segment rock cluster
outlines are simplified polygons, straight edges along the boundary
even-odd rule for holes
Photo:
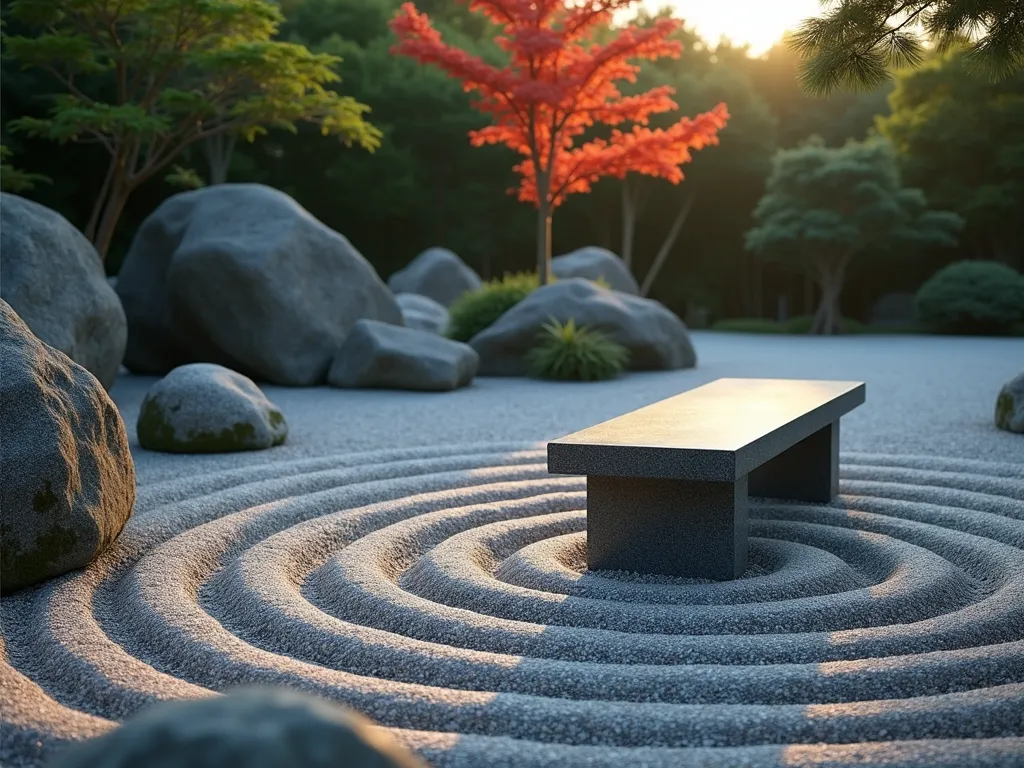
[[[685,326],[679,318],[658,302],[605,288],[584,278],[567,278],[539,288],[500,317],[494,324],[471,339],[470,344],[480,356],[479,375],[516,376],[526,374],[525,353],[535,345],[544,325],[552,320],[564,323],[573,318],[577,326],[599,331],[626,348],[630,352],[629,369],[634,370],[667,370],[696,366],[696,355]]]
[[[173,195],[145,220],[136,235],[119,274],[116,289],[129,320],[125,367],[136,373],[163,374],[183,364],[198,362],[218,363],[260,381],[297,386],[323,384],[335,352],[357,320],[365,318],[401,325],[403,316],[392,295],[371,266],[346,238],[322,224],[285,193],[257,184],[223,184]]]

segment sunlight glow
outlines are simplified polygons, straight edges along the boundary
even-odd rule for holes
[[[758,56],[768,51],[787,31],[796,29],[805,18],[821,15],[824,10],[819,0],[641,0],[641,6],[652,12],[666,6],[672,8],[675,16],[681,18],[711,45],[717,45],[723,36],[737,45],[749,44],[751,55]]]

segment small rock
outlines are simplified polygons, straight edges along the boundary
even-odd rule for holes
[[[382,388],[433,391],[447,391],[468,385],[475,375],[479,364],[478,354],[468,345],[438,336],[433,333],[366,320],[357,323],[340,349],[328,375],[328,383],[334,386],[348,388]]]
[[[403,269],[391,275],[387,284],[395,294],[412,293],[423,295],[433,299],[445,307],[449,307],[465,293],[479,289],[483,285],[479,276],[454,253],[447,249],[434,247],[426,250],[421,253]]]
[[[406,327],[427,331],[441,335],[445,333],[449,320],[448,310],[438,302],[426,296],[412,293],[399,293],[395,298],[401,310]]]
[[[628,368],[632,370],[669,370],[696,366],[696,355],[686,327],[678,317],[658,302],[604,288],[584,278],[568,278],[540,287],[504,314],[492,325],[472,338],[469,343],[480,355],[479,375],[518,376],[526,374],[525,353],[536,345],[543,326],[553,319],[563,324],[572,318],[578,326],[601,332],[630,351]]]
[[[249,378],[217,364],[197,363],[177,367],[151,387],[142,401],[137,426],[139,442],[142,447],[151,450],[181,453],[210,453],[266,449],[284,443],[288,432],[286,420],[281,412]]]
[[[15,195],[0,192],[0,298],[6,301],[37,337],[91,372],[107,390],[113,385],[125,353],[128,331],[125,313],[120,301],[106,279],[102,263],[94,247],[67,219],[51,209]]]
[[[159,702],[103,736],[66,747],[52,763],[52,768],[148,768],[152,766],[187,766],[191,768],[375,768],[426,768],[425,764],[367,718],[333,702],[286,689],[247,689],[205,699]]]
[[[554,258],[552,262],[552,273],[560,279],[579,277],[594,281],[601,279],[613,290],[639,296],[640,290],[635,279],[620,257],[609,250],[594,246],[587,246]]]
[[[1024,433],[1024,372],[1003,385],[997,397],[995,412],[995,423],[998,428],[1013,432]]]
[[[136,492],[134,466],[124,425],[113,402],[92,374],[59,351],[41,342],[4,300],[0,302],[0,473],[4,479],[0,486],[0,584],[5,594],[86,565],[114,542],[131,514]]]

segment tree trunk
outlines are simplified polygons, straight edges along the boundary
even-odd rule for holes
[[[110,193],[103,205],[103,211],[93,239],[93,243],[102,261],[104,261],[111,245],[116,227],[132,189],[125,182],[115,182],[112,186]]]
[[[209,168],[209,184],[221,184],[226,183],[231,159],[236,140],[235,135],[217,134],[203,139],[203,148]]]
[[[677,239],[680,232],[689,214],[695,199],[695,193],[691,192],[681,207],[646,276],[641,287],[641,296],[646,297]]]
[[[633,197],[633,191],[627,176],[621,181],[622,233],[621,256],[627,269],[632,271],[633,250],[637,209]]]
[[[846,258],[832,265],[823,264],[819,266],[819,281],[822,293],[821,301],[812,324],[811,333],[823,335],[834,335],[842,333],[840,298],[845,274]]]
[[[551,242],[552,226],[551,203],[545,200],[538,204],[537,215],[537,248],[536,259],[539,284],[543,286],[550,282],[551,274],[551,258],[552,246]]]

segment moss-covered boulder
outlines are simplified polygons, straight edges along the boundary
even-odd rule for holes
[[[151,387],[142,401],[137,426],[139,445],[150,450],[181,453],[215,453],[264,449],[283,444],[289,428],[283,415],[251,379],[217,364],[197,363],[177,367]]]
[[[1013,432],[1024,433],[1024,373],[1021,373],[1002,387],[997,397],[995,412],[995,423],[998,428]]]
[[[5,594],[86,565],[115,541],[129,517],[135,500],[135,472],[125,427],[116,408],[96,377],[61,352],[41,342],[5,301],[0,301],[0,520],[0,588]]]
[[[336,703],[286,689],[246,689],[207,699],[164,702],[154,706],[102,737],[70,746],[53,761],[53,768],[149,768],[153,766],[188,766],[192,768],[219,768],[230,766],[260,768],[426,768],[425,764],[366,718]]]

